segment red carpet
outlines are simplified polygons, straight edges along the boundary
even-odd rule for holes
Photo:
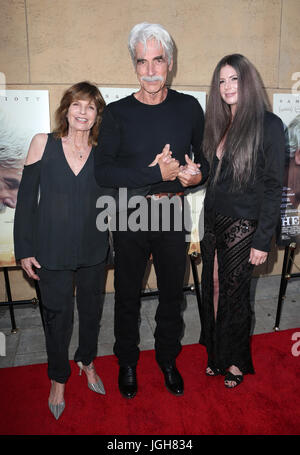
[[[210,378],[205,375],[206,353],[204,347],[197,344],[184,347],[177,361],[178,366],[183,375],[185,383],[185,394],[181,397],[172,396],[165,388],[162,375],[155,362],[153,351],[142,351],[138,368],[139,393],[133,400],[127,400],[120,396],[117,384],[118,366],[115,357],[111,356],[96,358],[95,364],[105,386],[107,394],[105,396],[97,395],[87,388],[85,375],[79,378],[76,365],[72,362],[72,375],[67,385],[65,396],[66,408],[58,423],[51,415],[47,405],[49,386],[45,364],[10,368],[0,370],[0,435],[219,435],[299,435],[300,428],[300,328],[273,333],[257,335],[252,338],[252,350],[256,374],[246,376],[242,385],[234,390],[226,389],[223,384],[223,377]],[[298,339],[292,340],[292,335],[298,333]]]

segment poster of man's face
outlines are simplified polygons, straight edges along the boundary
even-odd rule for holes
[[[298,209],[300,201],[300,113],[292,121],[288,126],[287,131],[287,136],[288,142],[286,151],[288,156],[288,159],[286,163],[285,176],[285,181],[287,185],[292,191],[290,198],[290,203],[293,208]]]
[[[11,266],[15,265],[13,242],[13,229],[14,215],[17,202],[17,197],[23,170],[30,142],[34,134],[41,132],[49,132],[50,128],[49,111],[48,91],[16,90],[6,90],[4,95],[0,97],[0,266]]]
[[[3,213],[6,209],[6,207],[12,208],[16,207],[18,189],[20,182],[26,154],[26,140],[18,137],[18,133],[13,131],[13,127],[7,122],[3,121],[4,115],[0,110],[0,118],[2,119],[0,129],[0,213]]]
[[[23,160],[20,160],[20,167],[18,168],[8,167],[4,166],[0,166],[0,213],[4,211],[6,207],[15,208],[17,200],[17,195],[22,173]],[[0,151],[1,154],[1,148]]]
[[[300,243],[300,95],[286,94],[276,94],[274,97],[274,112],[280,116],[285,126],[286,139],[285,156],[285,164],[284,179],[281,208],[281,224],[280,235],[278,241],[279,244],[287,245],[293,242]]]

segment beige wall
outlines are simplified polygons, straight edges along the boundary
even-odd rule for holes
[[[127,37],[132,26],[141,21],[158,22],[164,25],[172,35],[177,48],[177,63],[173,83],[173,88],[208,91],[211,75],[216,64],[224,55],[235,52],[243,53],[255,64],[263,79],[270,97],[276,92],[289,93],[292,85],[291,74],[300,70],[300,0],[153,0],[149,1],[141,0],[0,0],[0,71],[6,75],[7,89],[48,89],[50,98],[51,127],[53,127],[53,114],[63,92],[70,85],[86,78],[100,86],[136,86],[136,80],[127,49]],[[29,298],[34,292],[24,279],[21,271],[11,271],[11,280],[14,299]],[[256,270],[256,274],[281,274],[283,251],[274,247],[265,266]],[[113,291],[113,276],[110,271],[106,290]],[[4,298],[4,285],[2,275],[0,281],[0,300]],[[151,271],[148,283],[151,287],[156,287],[154,275]]]

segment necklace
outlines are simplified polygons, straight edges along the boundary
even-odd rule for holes
[[[67,138],[66,142],[68,145],[69,149],[73,156],[75,160],[82,160],[86,159],[90,152],[91,146],[90,148],[89,144],[81,144],[78,148],[78,145],[77,147],[73,140],[69,139],[69,141]],[[86,147],[89,149],[84,149],[84,147]]]
[[[84,151],[73,149],[73,153],[75,156],[81,160],[85,158],[86,152]]]

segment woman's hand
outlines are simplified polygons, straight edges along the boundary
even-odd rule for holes
[[[199,168],[200,168],[200,164],[195,163],[189,158],[187,154],[185,155],[186,165],[180,167],[180,171],[178,175],[178,178],[183,186],[185,187],[197,185],[201,182],[202,176],[202,174]]]
[[[28,277],[33,279],[38,280],[40,279],[32,267],[41,268],[41,266],[35,258],[36,257],[27,257],[29,258],[24,258],[20,260],[23,270],[27,273]]]
[[[254,248],[251,248],[250,252],[250,256],[249,261],[252,264],[257,266],[262,264],[266,261],[268,254],[267,252],[261,251]]]

